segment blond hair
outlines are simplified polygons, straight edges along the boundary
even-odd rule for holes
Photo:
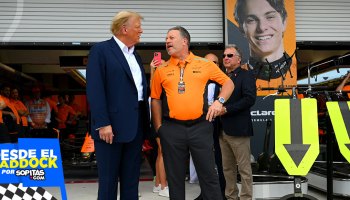
[[[117,35],[120,31],[123,25],[127,24],[128,20],[133,17],[137,18],[142,20],[143,18],[139,13],[131,11],[121,11],[115,15],[112,20],[111,26],[110,27],[110,31],[111,31],[113,35]]]

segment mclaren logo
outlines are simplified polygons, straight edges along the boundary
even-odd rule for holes
[[[259,110],[253,110],[255,111],[251,111],[251,116],[273,116],[275,115],[275,111],[269,111],[261,110],[263,111]]]

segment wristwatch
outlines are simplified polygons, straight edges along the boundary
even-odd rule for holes
[[[217,100],[222,104],[224,104],[225,100],[226,99],[222,97],[218,97]]]

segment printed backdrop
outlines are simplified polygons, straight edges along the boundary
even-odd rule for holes
[[[297,81],[297,64],[294,52],[296,48],[295,19],[294,0],[285,0],[284,2],[287,13],[286,24],[286,30],[283,39],[285,52],[292,57],[291,61],[290,72],[287,72],[283,83],[285,87],[291,87],[296,85]],[[225,28],[226,34],[226,44],[234,43],[234,44],[238,45],[243,52],[243,62],[247,62],[249,58],[249,45],[247,40],[238,28],[238,24],[234,17],[234,11],[236,3],[236,0],[226,0],[225,8],[226,20],[226,24]],[[270,79],[270,81],[259,79],[258,78],[256,83],[258,90],[258,96],[263,96],[276,92],[271,90],[260,90],[260,88],[269,87],[278,87],[282,85],[282,78],[280,77],[275,79]]]

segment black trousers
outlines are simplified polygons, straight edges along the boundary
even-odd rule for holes
[[[0,143],[10,143],[11,141],[10,136],[8,132],[8,130],[5,124],[4,123],[0,123]]]
[[[222,192],[223,197],[225,195],[225,191],[226,183],[225,178],[223,172],[222,157],[220,145],[219,139],[220,133],[220,124],[219,119],[215,119],[215,120],[213,123],[214,129],[213,133],[214,147],[215,157],[215,161],[217,168],[217,172],[219,176],[220,187]]]
[[[44,129],[30,129],[29,133],[29,137],[32,138],[57,138],[57,132],[52,129],[46,128]]]
[[[205,120],[204,120],[197,123],[188,125],[170,121],[164,120],[162,125],[159,130],[160,138],[162,146],[166,173],[169,187],[170,197],[171,200],[185,200],[185,178],[187,166],[186,162],[189,156],[189,150],[191,153],[198,176],[203,198],[206,200],[218,200],[222,195],[220,189],[218,176],[215,169],[215,161],[213,149],[213,124]]]

